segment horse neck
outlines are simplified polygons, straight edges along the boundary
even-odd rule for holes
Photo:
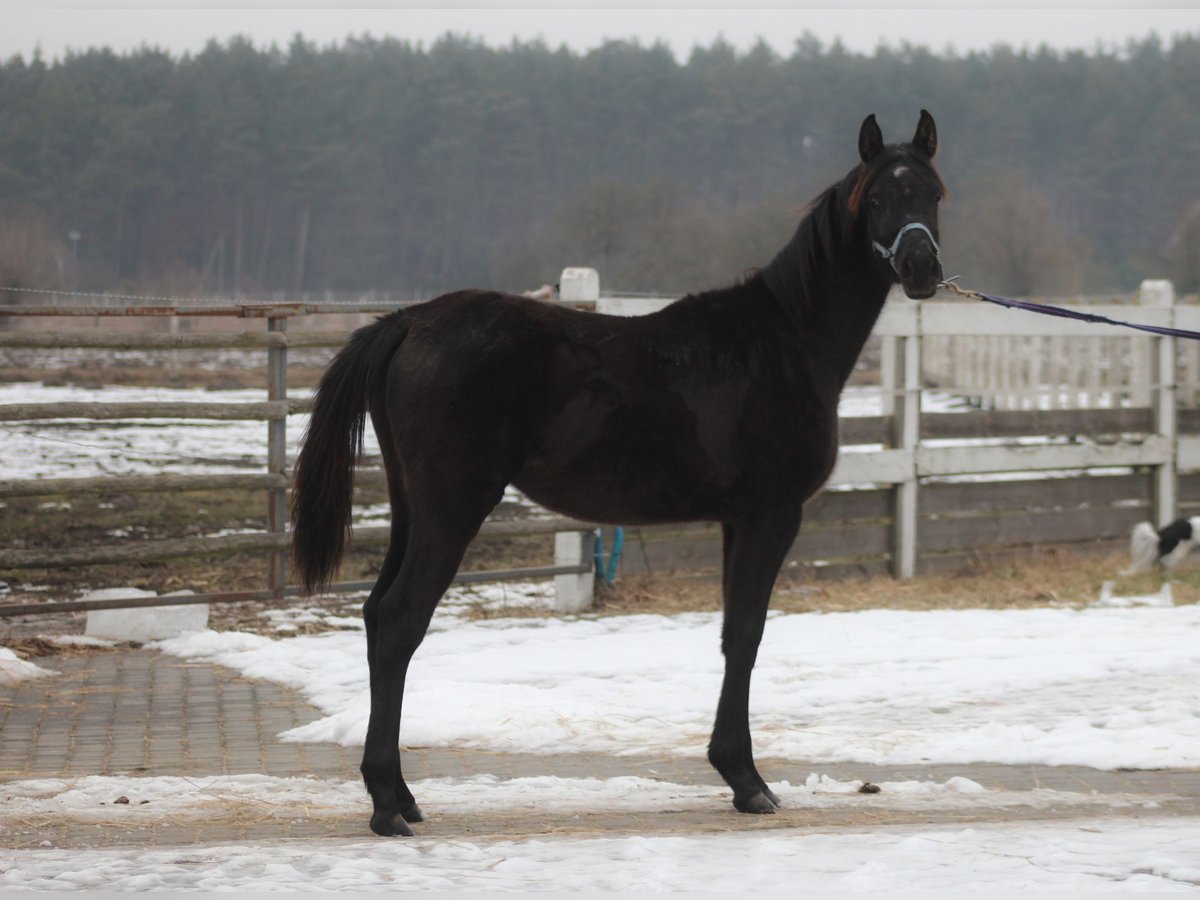
[[[891,286],[889,281],[878,275],[867,253],[845,243],[831,245],[831,253],[812,252],[812,234],[799,229],[792,240],[761,272],[767,288],[794,326],[799,339],[819,370],[834,375],[838,392],[844,387],[880,314]]]

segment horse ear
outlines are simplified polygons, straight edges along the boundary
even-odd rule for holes
[[[882,132],[875,119],[875,115],[871,114],[864,119],[860,131],[858,142],[860,157],[864,163],[868,163],[883,150],[884,146]]]
[[[915,146],[931,158],[935,155],[937,148],[937,134],[935,122],[929,112],[922,108],[919,121],[912,143]]]

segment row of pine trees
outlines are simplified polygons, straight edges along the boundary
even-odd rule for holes
[[[1184,291],[1200,288],[1200,39],[1148,40],[1114,50],[941,54],[906,46],[857,55],[806,37],[785,57],[761,45],[742,53],[719,41],[680,61],[664,46],[611,42],[585,54],[528,42],[497,48],[450,35],[430,46],[363,38],[319,48],[297,37],[285,50],[236,40],[181,57],[150,48],[122,55],[98,48],[53,61],[15,57],[0,63],[0,284],[58,289],[150,291],[181,296],[385,290],[420,298],[465,285],[523,289],[554,281],[565,265],[595,265],[609,288],[672,294],[729,282],[783,245],[805,203],[856,162],[857,127],[866,114],[876,112],[888,140],[908,140],[922,107],[935,115],[942,142],[938,162],[952,195],[942,214],[947,268],[992,291],[1044,295],[1129,291],[1144,277],[1172,277]]]

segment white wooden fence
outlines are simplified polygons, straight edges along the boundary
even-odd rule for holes
[[[894,290],[873,332],[881,341],[881,386],[884,416],[891,418],[890,440],[877,448],[843,447],[829,486],[890,486],[893,491],[892,571],[899,577],[912,577],[916,564],[921,483],[948,476],[1000,477],[1001,473],[1041,473],[1150,467],[1154,473],[1152,518],[1161,523],[1176,517],[1178,474],[1200,472],[1200,436],[1177,433],[1177,391],[1184,386],[1194,396],[1195,384],[1178,378],[1177,345],[1188,342],[1130,331],[1115,336],[1110,326],[1016,311],[976,301],[913,301]],[[945,390],[972,395],[1020,397],[1026,408],[1148,406],[1152,411],[1150,432],[1087,440],[921,440],[921,400],[929,371],[957,371],[966,385],[944,384]],[[1150,281],[1142,285],[1140,305],[1096,305],[1086,310],[1105,316],[1200,331],[1200,307],[1175,305],[1170,282]],[[595,302],[598,311],[621,315],[649,314],[669,300],[599,295],[596,283],[565,271],[562,298],[578,303]],[[1195,355],[1200,348],[1189,346],[1182,368],[1185,378],[1196,376]],[[1107,341],[1115,349],[1105,358],[1096,343]],[[1000,365],[998,353],[1007,352],[1016,363]],[[978,360],[990,341],[988,365]],[[947,355],[958,355],[953,367],[945,364]]]

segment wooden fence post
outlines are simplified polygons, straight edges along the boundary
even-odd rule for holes
[[[268,419],[268,474],[287,476],[286,443],[286,411],[281,417]],[[286,345],[268,348],[268,401],[287,401],[287,350]],[[268,490],[268,531],[274,533],[285,533],[288,519],[287,508],[287,487],[281,487]],[[286,549],[271,552],[269,565],[268,586],[276,598],[282,598],[287,579],[287,563],[288,555]],[[270,317],[268,321],[268,331],[286,333],[287,317]]]
[[[1174,520],[1177,514],[1176,477],[1176,458],[1177,454],[1175,338],[1168,336],[1152,337],[1151,366],[1151,393],[1155,432],[1166,440],[1170,449],[1166,460],[1155,468],[1154,491],[1154,512],[1156,524],[1162,525]],[[1174,307],[1174,292],[1172,282],[1164,280],[1147,280],[1140,283],[1139,304],[1147,307],[1170,308]]]

